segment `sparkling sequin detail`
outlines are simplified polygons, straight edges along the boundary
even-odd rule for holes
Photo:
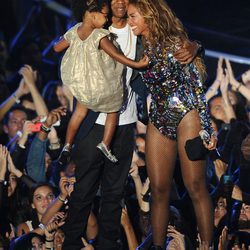
[[[152,124],[164,135],[176,141],[177,137],[176,131],[179,124],[183,117],[190,111],[194,109],[199,113],[202,128],[209,132],[211,134],[212,132],[211,123],[202,83],[199,73],[196,67],[191,63],[187,65],[181,65],[173,56],[172,50],[168,48],[161,49],[160,44],[155,47],[151,47],[148,43],[145,52],[150,61],[150,66],[148,70],[141,73],[144,81],[151,95],[152,102],[151,102],[149,118]]]

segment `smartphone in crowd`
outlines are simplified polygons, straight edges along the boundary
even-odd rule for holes
[[[38,132],[42,129],[41,128],[42,123],[40,122],[38,122],[34,124],[30,124],[29,127],[30,128],[32,132]]]

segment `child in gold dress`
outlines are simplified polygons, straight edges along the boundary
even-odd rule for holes
[[[122,105],[123,99],[123,87],[122,80],[123,64],[133,68],[144,68],[148,65],[148,61],[146,57],[136,62],[124,56],[118,49],[111,40],[112,36],[109,31],[102,28],[106,22],[109,10],[108,0],[95,0],[81,1],[75,0],[73,2],[77,8],[82,10],[82,22],[78,23],[64,34],[62,39],[54,45],[54,51],[59,52],[67,48],[61,63],[61,77],[64,84],[68,86],[77,101],[76,107],[68,125],[66,136],[65,145],[59,158],[59,162],[64,163],[68,161],[74,137],[81,123],[87,114],[88,109],[99,112],[103,112],[107,114],[103,139],[97,146],[104,154],[107,158],[113,162],[117,162],[116,158],[109,149],[116,126],[118,118],[118,112]]]

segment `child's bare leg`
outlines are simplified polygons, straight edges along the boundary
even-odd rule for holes
[[[97,146],[108,159],[113,162],[117,162],[118,161],[116,157],[111,153],[111,150],[109,150],[112,139],[115,132],[116,127],[118,119],[118,115],[117,111],[116,113],[112,112],[114,113],[108,113],[107,116],[105,124],[104,133],[103,139],[102,142],[97,145]]]
[[[65,140],[65,144],[70,145],[72,145],[74,138],[79,128],[81,123],[86,116],[88,111],[88,107],[84,106],[78,102],[77,101],[76,107],[72,115],[67,128],[66,138]]]
[[[65,144],[61,153],[58,159],[59,163],[63,165],[67,164],[70,160],[70,156],[71,148],[74,138],[79,128],[81,123],[86,116],[87,112],[88,112],[88,108],[82,105],[78,102],[77,103],[74,113],[73,113],[68,125],[67,130],[65,142]]]
[[[114,113],[108,113],[107,116],[105,124],[105,126],[103,140],[102,140],[105,145],[109,148],[117,125],[118,119],[118,113],[116,112],[112,112]]]

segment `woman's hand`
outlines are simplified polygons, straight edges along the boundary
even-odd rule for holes
[[[121,224],[123,227],[127,226],[131,224],[128,213],[126,206],[122,209],[121,220]]]
[[[3,181],[4,181],[7,168],[7,158],[8,152],[7,148],[3,145],[0,144],[0,180]]]
[[[75,177],[67,178],[69,177],[63,176],[62,176],[60,180],[59,185],[61,192],[60,196],[62,197],[60,198],[66,199],[69,195],[70,197],[71,192],[73,191],[74,185],[74,184],[76,181]]]
[[[30,91],[28,87],[25,83],[25,80],[22,78],[17,89],[15,93],[18,98],[29,93]]]
[[[147,192],[149,188],[150,182],[149,177],[148,176],[147,178],[143,184],[141,192],[142,196],[144,196]]]
[[[33,87],[34,85],[35,87],[35,83],[36,81],[37,75],[35,71],[33,71],[32,67],[30,65],[26,65],[19,70],[19,74],[22,75],[26,85],[27,85],[29,89]]]
[[[212,134],[210,138],[209,144],[208,142],[207,144],[204,140],[203,143],[204,147],[209,150],[213,150],[216,149],[217,143],[217,136],[213,134]]]
[[[237,90],[241,83],[237,81],[234,75],[234,73],[231,66],[230,62],[227,58],[227,60],[225,60],[226,64],[226,67],[228,74],[229,81],[232,86],[233,90],[235,91]]]
[[[222,80],[223,76],[223,66],[222,68],[223,60],[225,60],[221,57],[220,57],[217,64],[216,81],[215,79],[215,81],[219,82],[219,85]]]
[[[51,222],[50,222],[46,225],[44,233],[45,233],[46,239],[53,242],[55,233],[57,232],[55,231],[65,223],[65,221],[59,221],[61,222],[55,221]]]
[[[224,58],[220,57],[217,64],[217,73],[216,78],[213,83],[208,89],[206,93],[206,99],[209,100],[214,96],[216,95],[222,81],[224,75],[223,73],[222,62],[223,64],[223,59]]]
[[[136,162],[132,162],[131,167],[129,171],[129,173],[133,179],[136,178],[138,178],[139,177],[138,166]]]
[[[10,173],[12,173],[19,178],[24,174],[20,171],[20,170],[16,168],[14,164],[11,156],[9,152],[8,153],[8,157],[7,155],[8,163],[8,169]]]
[[[221,177],[224,173],[225,174],[226,171],[228,167],[228,165],[220,159],[215,159],[217,160],[213,161],[215,169],[215,173],[218,179],[219,181]]]
[[[222,94],[224,100],[226,96],[228,100],[228,95],[227,97],[228,93],[229,79],[229,74],[227,68],[225,71],[225,74],[223,74],[222,79],[220,85],[220,90]]]

